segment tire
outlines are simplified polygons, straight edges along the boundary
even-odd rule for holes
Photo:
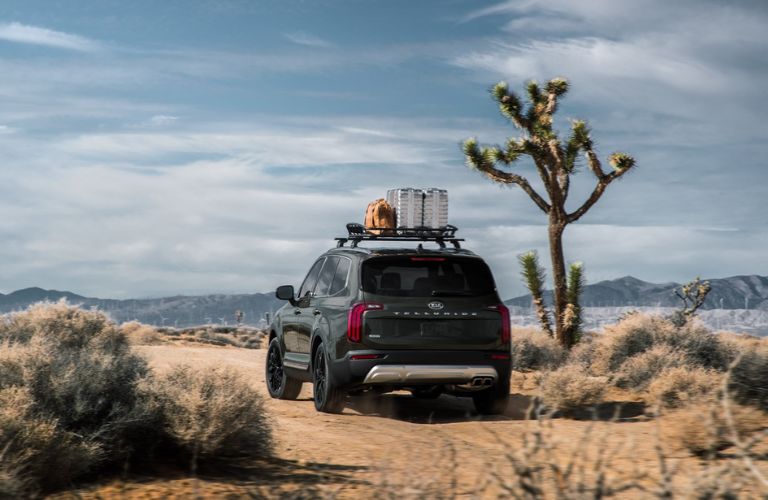
[[[472,396],[475,407],[478,413],[485,415],[494,415],[503,414],[507,407],[510,397],[510,382],[508,376],[504,381],[499,381],[491,387],[473,394]]]
[[[336,387],[330,370],[328,366],[328,362],[323,343],[317,347],[313,360],[312,367],[313,395],[314,403],[316,410],[327,413],[341,413],[344,407],[346,395],[344,391]]]
[[[300,393],[303,385],[301,381],[290,377],[283,369],[283,361],[278,340],[275,337],[269,344],[265,369],[265,379],[268,391],[271,397],[276,399],[295,400]]]
[[[440,386],[426,386],[412,389],[411,393],[415,398],[420,399],[437,399],[442,393],[444,389]]]

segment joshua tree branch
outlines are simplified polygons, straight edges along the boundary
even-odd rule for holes
[[[549,213],[550,205],[536,192],[525,178],[519,175],[513,173],[505,172],[489,165],[484,165],[477,168],[493,181],[505,184],[515,184],[525,191],[538,207],[545,213]]]
[[[586,149],[586,155],[588,163],[590,169],[598,179],[602,179],[606,175],[602,169],[601,164],[597,156],[591,149]]]
[[[567,223],[571,223],[576,221],[586,213],[600,198],[608,185],[614,180],[620,177],[626,171],[615,171],[603,176],[598,179],[598,182],[588,199],[576,210],[570,214],[567,215]]]
[[[569,173],[566,168],[563,151],[559,141],[553,139],[548,142],[549,151],[557,174],[557,182],[559,186],[560,196],[562,203],[564,204],[568,196],[569,184]],[[553,182],[555,176],[553,174]]]

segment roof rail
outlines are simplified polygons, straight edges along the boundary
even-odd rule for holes
[[[463,239],[454,237],[457,227],[450,225],[440,228],[417,227],[413,228],[367,228],[358,223],[349,223],[346,225],[348,237],[336,237],[337,247],[343,247],[349,241],[352,248],[357,247],[360,241],[403,241],[418,242],[431,241],[435,242],[442,248],[446,248],[446,243],[450,243],[457,249],[461,248],[460,243]],[[379,234],[373,234],[373,230],[379,232]]]

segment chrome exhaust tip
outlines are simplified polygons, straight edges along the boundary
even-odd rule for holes
[[[492,385],[494,383],[494,379],[491,377],[474,377],[471,382],[471,386],[475,387],[488,386]]]

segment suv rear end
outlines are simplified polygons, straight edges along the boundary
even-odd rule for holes
[[[306,356],[309,366],[303,371],[297,362],[302,355],[289,352],[292,348],[281,343],[279,337],[280,321],[276,317],[275,347],[286,360],[284,371],[288,382],[311,381],[315,387],[315,406],[322,411],[341,411],[345,394],[350,392],[408,390],[417,397],[432,398],[444,393],[472,397],[479,413],[502,413],[507,406],[511,370],[509,313],[499,299],[491,272],[483,260],[472,252],[458,249],[423,250],[420,245],[418,249],[382,249],[340,248],[330,250],[321,259],[342,258],[351,260],[346,291],[340,296],[329,298],[313,296],[294,298],[290,295],[277,295],[292,302],[277,313],[290,321],[303,310],[311,311],[311,336],[304,342],[291,342],[300,350],[302,345],[310,346]],[[270,390],[270,394],[280,398],[282,393]]]

